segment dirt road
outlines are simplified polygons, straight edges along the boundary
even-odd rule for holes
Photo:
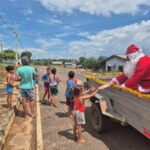
[[[51,107],[47,105],[41,105],[42,128],[44,150],[98,150],[109,150],[107,149],[114,150],[149,150],[150,144],[149,140],[139,133],[136,130],[129,126],[125,127],[120,126],[120,124],[110,120],[108,120],[108,125],[106,131],[101,134],[96,133],[93,129],[90,122],[89,113],[90,109],[90,105],[89,101],[87,104],[86,115],[86,124],[84,127],[85,131],[83,133],[83,137],[86,141],[87,142],[83,145],[78,145],[74,140],[72,128],[73,123],[72,119],[68,118],[67,115],[67,107],[65,104],[65,100],[64,93],[66,85],[65,85],[67,78],[67,71],[63,70],[60,70],[59,73],[60,73],[62,77],[62,81],[59,87],[59,104],[58,108]],[[83,81],[85,80],[83,76],[79,73],[75,76]],[[40,95],[41,97],[43,90],[41,86]],[[42,68],[42,71],[40,68],[40,72],[45,72],[44,68]]]

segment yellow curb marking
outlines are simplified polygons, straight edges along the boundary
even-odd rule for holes
[[[36,94],[36,100],[37,112],[37,116],[36,120],[37,120],[36,124],[37,128],[36,129],[37,135],[36,139],[37,137],[37,142],[36,140],[37,144],[37,150],[43,150],[43,143],[42,134],[41,119],[40,107],[39,98],[39,93],[37,89]]]

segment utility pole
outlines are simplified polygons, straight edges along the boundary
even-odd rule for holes
[[[3,49],[3,45],[4,44],[0,43],[1,51],[2,53]]]
[[[19,46],[18,42],[19,38],[18,40],[19,37],[17,29],[17,24],[15,22],[15,31],[16,45],[16,67],[18,67],[18,46],[19,48],[18,44]]]
[[[1,59],[0,57],[0,62],[3,62],[3,45],[4,44],[0,43],[0,47],[2,54]]]

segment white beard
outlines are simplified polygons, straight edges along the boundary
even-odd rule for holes
[[[129,54],[128,56],[130,61],[127,61],[124,66],[124,74],[129,78],[134,74],[135,70],[137,64],[140,59],[141,58],[145,56],[143,52],[141,50],[140,52],[136,52],[132,54]]]
[[[140,52],[136,52],[128,55],[130,61],[135,64],[136,63],[138,62],[140,58],[145,56],[143,52],[141,50]]]
[[[127,61],[124,66],[124,74],[129,78],[134,74],[136,66],[137,63],[134,63],[130,61]]]

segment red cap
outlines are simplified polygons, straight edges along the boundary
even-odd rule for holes
[[[133,44],[131,45],[127,48],[126,55],[128,55],[135,52],[139,52],[141,50],[135,45]]]

